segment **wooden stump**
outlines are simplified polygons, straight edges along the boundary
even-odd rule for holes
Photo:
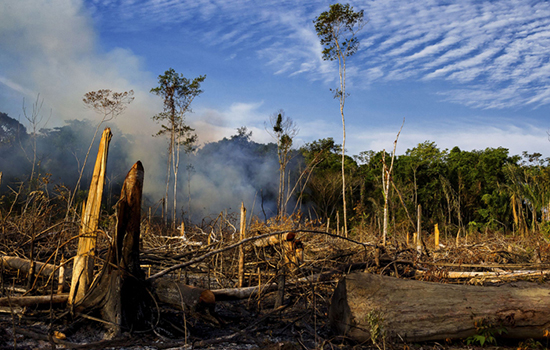
[[[520,282],[499,286],[479,286],[443,284],[401,279],[364,273],[353,273],[340,280],[333,296],[329,311],[329,317],[331,324],[337,333],[348,336],[360,342],[371,340],[371,330],[377,329],[388,338],[400,339],[409,342],[465,338],[476,334],[480,322],[494,330],[506,328],[507,333],[502,336],[513,338],[542,338],[545,330],[550,329],[550,285],[525,282]]]
[[[123,326],[129,329],[145,329],[150,321],[150,305],[151,298],[145,282],[145,275],[140,267],[139,248],[141,212],[141,202],[144,174],[142,163],[138,161],[131,169],[125,179],[121,193],[121,197],[117,205],[117,222],[115,238],[110,250],[108,260],[81,303],[77,305],[75,309],[80,312],[99,311],[103,319],[112,324],[110,337],[118,336]]]

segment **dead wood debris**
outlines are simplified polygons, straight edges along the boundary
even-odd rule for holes
[[[78,225],[70,223],[35,225],[33,255],[29,251],[33,234],[26,230],[33,225],[18,225],[16,220],[29,220],[29,217],[14,216],[4,219],[0,255],[25,260],[48,264],[49,274],[37,269],[19,269],[1,264],[0,349],[74,348],[79,349],[99,348],[154,349],[177,348],[286,348],[290,349],[337,348],[353,348],[356,344],[334,335],[328,324],[327,311],[336,282],[342,275],[355,271],[368,271],[372,273],[447,283],[493,284],[511,280],[525,279],[546,282],[550,268],[550,246],[542,239],[494,235],[469,237],[469,242],[456,246],[454,237],[439,240],[445,247],[430,249],[430,242],[426,242],[429,253],[420,255],[397,238],[385,248],[379,245],[379,238],[361,232],[363,243],[325,233],[325,229],[313,222],[306,222],[293,218],[281,223],[252,221],[248,227],[247,241],[245,245],[244,286],[238,289],[238,238],[235,232],[238,222],[236,215],[221,215],[206,221],[200,226],[186,225],[185,231],[170,232],[161,224],[143,219],[141,237],[141,267],[147,278],[163,273],[163,278],[212,292],[216,299],[215,310],[202,310],[200,306],[176,308],[158,301],[152,312],[156,321],[149,331],[137,333],[125,328],[119,338],[103,341],[103,325],[98,314],[69,316],[62,302],[31,303],[19,302],[21,298],[57,294],[57,269],[63,256],[66,265],[75,254]],[[96,272],[106,263],[108,241],[113,237],[113,228],[108,226],[99,232]],[[283,305],[275,309],[279,278],[283,272],[286,276]],[[288,255],[297,254],[297,246],[287,242],[300,240],[300,259]]]

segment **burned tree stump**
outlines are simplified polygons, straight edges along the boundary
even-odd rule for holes
[[[550,328],[550,285],[525,282],[520,282],[499,286],[479,286],[443,284],[401,279],[364,273],[353,273],[340,280],[333,296],[329,311],[329,318],[332,326],[340,334],[348,336],[360,342],[365,342],[376,336],[371,330],[375,329],[378,336],[385,332],[385,336],[409,342],[464,338],[477,334],[476,324],[495,329],[506,329],[507,333],[501,335],[511,338],[543,338],[544,331]]]
[[[99,311],[103,319],[112,324],[110,336],[114,337],[120,333],[121,327],[134,330],[139,329],[144,329],[150,320],[150,309],[149,304],[151,297],[146,287],[145,276],[140,267],[139,247],[141,212],[141,202],[144,174],[142,163],[137,161],[127,175],[122,188],[121,197],[117,205],[117,219],[116,234],[106,263],[83,300],[74,308],[78,312],[86,312]]]

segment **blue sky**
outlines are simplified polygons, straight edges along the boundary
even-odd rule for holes
[[[59,125],[66,119],[96,117],[82,106],[81,98],[86,92],[106,88],[121,91],[134,89],[136,98],[125,114],[116,120],[121,130],[149,142],[157,127],[150,117],[162,109],[161,100],[148,92],[156,83],[156,77],[170,67],[190,78],[205,74],[204,93],[193,102],[194,113],[188,116],[189,124],[198,130],[201,144],[232,135],[239,126],[248,126],[259,143],[272,141],[264,126],[270,115],[282,108],[299,126],[298,145],[321,138],[332,137],[340,144],[342,139],[338,101],[333,99],[329,89],[336,87],[338,76],[336,63],[322,61],[321,48],[312,23],[316,16],[329,8],[330,1],[159,0],[0,0],[0,110],[16,118],[22,115],[22,103],[31,104],[39,93],[44,100],[43,112],[49,116],[48,127]],[[550,127],[550,2],[521,0],[479,1],[456,0],[434,1],[363,0],[350,2],[356,10],[363,9],[368,22],[360,33],[360,49],[348,62],[348,97],[345,111],[348,136],[346,148],[351,155],[367,150],[390,149],[404,117],[405,122],[396,151],[400,154],[426,140],[434,141],[440,148],[460,147],[465,150],[504,146],[514,155],[528,150],[550,156],[547,131]],[[139,159],[152,156],[150,147],[134,150]]]

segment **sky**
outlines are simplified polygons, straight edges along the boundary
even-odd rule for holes
[[[99,118],[83,106],[82,97],[86,92],[104,89],[119,91],[135,90],[135,100],[116,121],[118,128],[143,142],[134,152],[137,159],[152,158],[159,149],[148,145],[161,142],[150,137],[160,128],[150,117],[162,110],[162,100],[148,91],[157,85],[157,77],[171,67],[188,78],[206,75],[202,94],[192,103],[193,113],[187,116],[188,123],[198,131],[200,145],[234,135],[238,127],[244,126],[253,131],[253,140],[260,142],[274,141],[264,128],[270,116],[281,108],[299,127],[296,145],[332,136],[338,144],[342,142],[342,123],[339,106],[329,90],[338,86],[338,67],[336,61],[323,61],[322,49],[312,21],[332,3],[324,0],[285,1],[278,0],[0,0],[0,111],[24,121],[23,105],[28,109],[37,98],[43,101],[44,127],[62,126],[65,119]],[[429,139],[442,149],[458,146],[464,150],[504,147],[514,154],[539,152],[550,157],[550,2],[525,0],[484,1],[480,0],[358,0],[349,2],[357,10],[364,10],[366,23],[358,36],[360,43],[358,52],[347,60],[347,93],[345,112],[347,134],[346,149],[350,155],[369,150],[391,150],[397,133],[404,122],[397,146],[399,155]]]

